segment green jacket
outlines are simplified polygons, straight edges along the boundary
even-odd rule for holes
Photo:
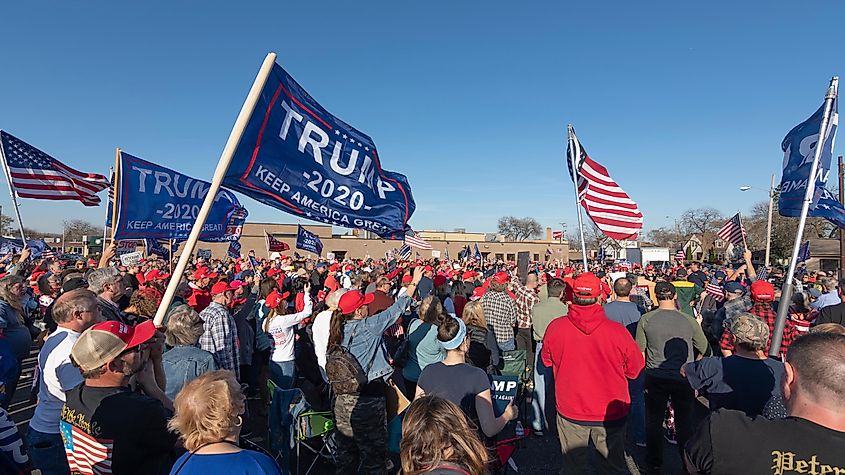
[[[532,307],[533,337],[535,341],[542,341],[546,330],[552,320],[564,316],[568,313],[568,306],[562,302],[557,298],[549,298],[544,285],[539,295],[540,301]]]
[[[672,283],[676,290],[676,293],[679,310],[685,314],[694,318],[695,316],[690,302],[696,301],[704,290],[703,288],[689,281],[673,281]]]

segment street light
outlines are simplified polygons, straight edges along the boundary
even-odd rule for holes
[[[771,185],[768,191],[769,199],[766,245],[765,262],[765,266],[768,267],[770,263],[771,235],[772,224],[773,204],[775,193],[775,176],[774,173],[771,177]],[[756,189],[761,191],[765,190],[746,185],[743,185],[738,189],[742,192],[748,191],[752,189]]]

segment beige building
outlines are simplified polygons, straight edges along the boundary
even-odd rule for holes
[[[425,251],[414,249],[423,258],[439,257],[444,259],[446,251],[451,259],[456,259],[460,250],[468,244],[473,251],[476,243],[484,259],[516,260],[517,252],[527,251],[532,260],[561,259],[569,254],[569,247],[567,241],[551,240],[551,229],[547,227],[545,240],[507,241],[501,235],[485,233],[429,231],[419,231],[418,235],[432,245],[433,249]],[[388,251],[402,247],[402,241],[387,240],[355,230],[350,234],[341,235],[333,234],[331,225],[305,224],[304,228],[318,236],[323,244],[323,258],[330,252],[338,259],[350,258],[363,259],[370,257],[376,259],[383,258]],[[247,222],[244,226],[240,240],[242,254],[246,255],[250,250],[254,250],[258,258],[267,257],[264,231],[290,245],[290,250],[281,254],[292,255],[294,251],[306,257],[314,255],[296,248],[297,224],[251,223]],[[211,249],[213,257],[224,257],[228,247],[228,243],[209,243],[199,242],[197,249]]]

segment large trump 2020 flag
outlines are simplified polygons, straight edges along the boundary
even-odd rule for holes
[[[415,206],[408,180],[404,175],[383,170],[373,139],[331,114],[318,103],[278,64],[274,64],[236,150],[222,185],[245,194],[261,202],[303,218],[344,227],[368,230],[388,239],[402,239]]]

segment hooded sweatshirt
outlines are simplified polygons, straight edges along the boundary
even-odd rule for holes
[[[567,316],[553,320],[545,332],[541,354],[542,361],[547,366],[553,368],[557,411],[563,417],[571,421],[590,425],[623,420],[629,412],[630,400],[627,380],[636,378],[645,366],[644,358],[635,341],[624,326],[607,318],[601,306],[596,304],[587,306],[571,305]]]

